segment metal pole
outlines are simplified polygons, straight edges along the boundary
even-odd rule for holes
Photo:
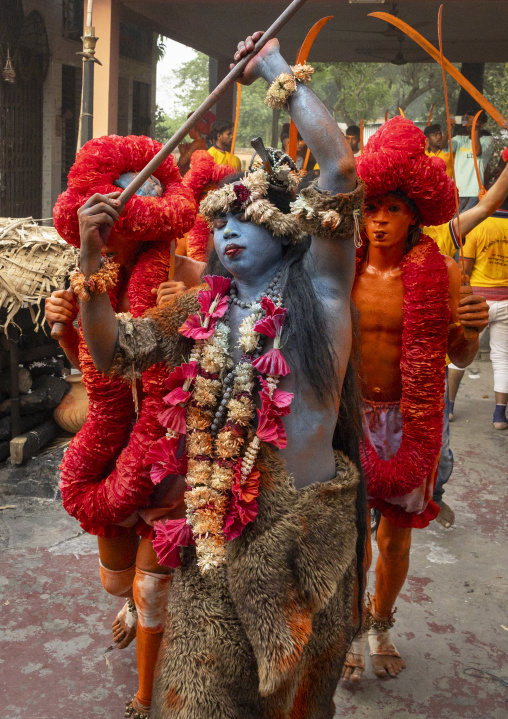
[[[120,196],[120,201],[123,206],[153,173],[166,158],[184,139],[190,130],[217,101],[232,84],[237,81],[250,61],[270,39],[274,38],[307,0],[294,0],[269,28],[255,45],[253,52],[242,59],[235,66],[207,98],[145,167],[130,183]]]

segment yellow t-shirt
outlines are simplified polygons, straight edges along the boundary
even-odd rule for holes
[[[437,244],[441,254],[453,257],[459,248],[459,244],[453,225],[453,221],[437,226],[427,226],[421,228],[423,233],[431,237]]]
[[[453,177],[453,157],[450,152],[446,152],[442,149],[435,153],[431,151],[426,150],[425,154],[430,157],[438,157],[444,161],[446,165],[446,173],[449,177]]]
[[[471,286],[484,287],[508,287],[508,212],[500,210],[481,223],[466,236],[463,250],[465,258],[473,259],[474,263],[471,278]]]
[[[211,155],[216,163],[220,165],[229,165],[234,168],[237,172],[241,172],[242,168],[240,159],[236,155],[232,155],[229,153],[224,152],[214,146],[213,146],[208,149],[209,154]]]
[[[437,226],[425,226],[421,228],[423,233],[434,239],[439,249],[441,254],[453,257],[459,248],[458,242],[453,225],[453,221]],[[446,366],[448,366],[451,362],[447,354],[446,357]]]

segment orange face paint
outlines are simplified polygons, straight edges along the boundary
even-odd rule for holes
[[[415,224],[417,218],[415,213],[403,199],[397,195],[389,193],[366,199],[364,206],[364,212],[365,232],[370,243],[374,246],[380,248],[384,247],[389,248],[405,241],[410,227]]]

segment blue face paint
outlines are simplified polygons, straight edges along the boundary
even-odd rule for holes
[[[225,269],[239,279],[247,279],[262,275],[272,268],[277,268],[283,258],[283,242],[282,238],[275,236],[266,228],[248,221],[242,221],[240,215],[229,212],[225,215],[214,220],[214,245],[218,256]]]
[[[163,196],[163,188],[159,180],[152,175],[142,185],[135,194],[139,196]],[[113,184],[122,189],[125,189],[136,176],[139,173],[131,172],[126,172],[121,175]]]

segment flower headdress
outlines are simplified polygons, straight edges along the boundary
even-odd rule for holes
[[[243,178],[234,183],[226,185],[208,194],[200,205],[200,212],[211,225],[217,213],[226,213],[232,210],[244,211],[246,219],[256,224],[266,226],[275,236],[288,238],[295,244],[303,240],[306,235],[302,231],[297,216],[291,212],[284,212],[269,200],[269,189],[274,193],[288,194],[294,198],[301,178],[294,162],[288,155],[277,149],[263,147],[266,159],[251,164],[251,169]]]
[[[446,174],[446,166],[443,160],[437,157],[430,157],[425,154],[426,140],[425,135],[410,120],[397,116],[383,124],[379,130],[369,139],[363,154],[356,159],[356,173],[365,183],[365,198],[397,191],[402,193],[415,204],[423,225],[439,225],[448,222],[455,213],[454,181]]]
[[[58,197],[53,213],[55,227],[61,236],[70,244],[79,247],[80,243],[77,211],[94,193],[107,194],[118,190],[117,182],[123,174],[140,172],[162,147],[161,143],[144,136],[120,136],[112,135],[93,139],[87,142],[77,154],[75,162],[68,175],[68,189]],[[119,232],[126,240],[159,241],[169,241],[179,238],[192,227],[196,214],[196,205],[192,191],[183,184],[179,171],[170,154],[153,174],[161,186],[161,195],[148,196],[139,192],[129,199],[112,232]]]

